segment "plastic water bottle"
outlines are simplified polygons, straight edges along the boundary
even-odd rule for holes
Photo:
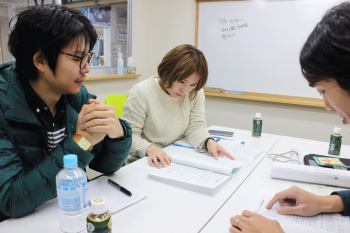
[[[261,113],[256,113],[255,118],[253,120],[253,127],[252,136],[255,137],[260,137],[262,132],[262,124]]]
[[[123,75],[124,73],[124,61],[122,57],[123,57],[123,54],[120,52],[118,52],[118,75]]]
[[[87,181],[87,177],[85,172],[77,166],[77,156],[73,154],[69,154],[64,156],[64,169],[59,172],[56,176],[56,184],[59,213],[60,231],[66,233],[87,233],[86,220],[88,213]]]
[[[340,155],[341,146],[342,142],[342,135],[340,134],[341,132],[341,128],[335,127],[333,133],[332,135],[331,133],[330,141],[329,152],[327,152],[331,155]]]

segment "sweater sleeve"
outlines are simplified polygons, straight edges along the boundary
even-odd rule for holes
[[[148,148],[152,143],[141,137],[143,129],[147,116],[147,102],[138,86],[134,86],[129,92],[125,103],[123,109],[123,114],[121,118],[129,123],[132,130],[132,143],[130,153],[130,155],[137,159],[146,156],[146,152]]]
[[[340,213],[341,215],[346,216],[350,216],[350,190],[346,190],[342,191],[332,192],[331,195],[339,195],[342,199],[344,206],[344,212]]]
[[[205,97],[203,89],[201,89],[197,94],[193,101],[194,101],[192,110],[191,111],[190,116],[190,120],[189,125],[185,133],[185,136],[190,144],[198,151],[202,153],[203,149],[198,149],[199,145],[203,143],[204,142],[206,138],[211,137],[209,133],[208,132],[206,123],[205,118],[205,107],[204,103],[205,101]]]

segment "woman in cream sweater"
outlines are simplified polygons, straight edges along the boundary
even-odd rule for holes
[[[159,77],[152,77],[137,84],[130,90],[124,107],[124,111],[121,118],[127,121],[130,125],[132,129],[132,144],[130,153],[125,164],[127,164],[148,155],[149,164],[160,169],[159,160],[164,167],[171,164],[171,158],[161,149],[169,145],[182,138],[186,137],[187,141],[199,152],[208,151],[216,159],[225,155],[232,159],[234,159],[225,149],[213,140],[207,130],[207,126],[205,120],[205,109],[204,105],[205,97],[202,88],[206,82],[208,74],[207,62],[202,52],[191,45],[181,45],[170,51],[163,59],[158,68]]]

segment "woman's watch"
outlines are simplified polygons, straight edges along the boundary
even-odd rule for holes
[[[205,140],[204,145],[204,149],[208,150],[208,149],[207,145],[209,140],[211,139],[215,141],[214,138],[210,137],[209,137]]]
[[[86,138],[81,135],[77,134],[76,134],[72,136],[72,138],[83,150],[90,151],[92,150],[93,146]]]

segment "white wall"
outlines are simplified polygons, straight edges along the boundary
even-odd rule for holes
[[[195,0],[133,0],[133,55],[137,60],[137,73],[144,75],[139,78],[106,80],[96,81],[87,81],[86,85],[90,92],[98,95],[99,100],[103,100],[107,94],[127,94],[128,90],[138,82],[157,74],[157,67],[164,55],[173,48],[181,44],[195,44],[195,24],[196,4]],[[263,132],[268,133],[291,136],[328,142],[334,126],[342,127],[343,140],[343,144],[350,145],[350,128],[341,125],[341,119],[333,112],[328,112],[324,109],[320,108],[291,105],[277,104],[265,102],[219,98],[215,97],[206,97],[206,117],[208,126],[213,125],[218,125],[248,130],[252,129],[252,120],[256,112],[261,112],[263,120]]]

